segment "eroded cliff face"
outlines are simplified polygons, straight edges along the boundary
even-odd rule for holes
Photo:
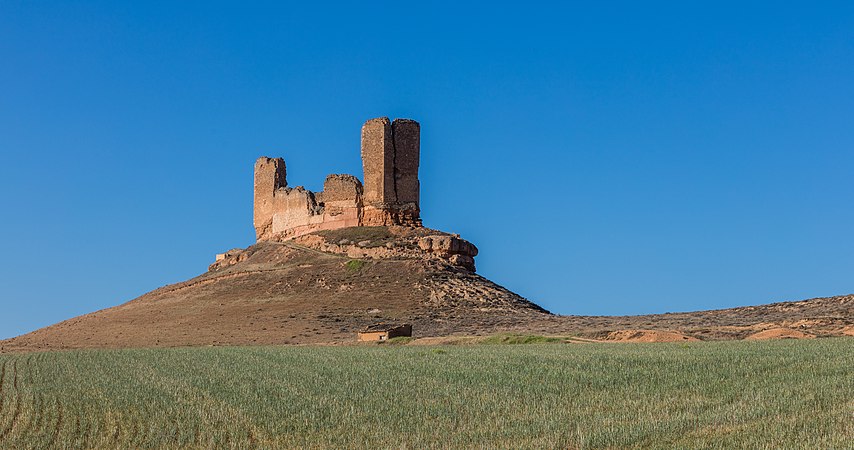
[[[289,239],[319,231],[359,226],[399,226],[420,227],[420,184],[418,178],[420,151],[420,125],[414,120],[380,118],[367,121],[362,127],[361,152],[365,183],[351,175],[328,175],[322,192],[312,192],[300,186],[294,188],[288,187],[285,161],[280,158],[262,157],[256,162],[254,192],[254,223],[257,241]]]

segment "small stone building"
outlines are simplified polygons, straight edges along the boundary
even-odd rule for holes
[[[412,337],[412,325],[408,324],[388,324],[382,323],[369,326],[362,331],[358,333],[358,340],[361,342],[383,342],[395,337]]]

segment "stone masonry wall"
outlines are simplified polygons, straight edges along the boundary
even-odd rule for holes
[[[421,226],[419,203],[420,191],[418,172],[420,153],[420,125],[414,120],[380,118],[367,121],[362,128],[362,155],[365,185],[352,175],[330,175],[326,178],[323,191],[315,193],[300,187],[288,188],[285,161],[280,158],[260,157],[255,166],[254,207],[254,224],[257,240],[286,239],[317,231],[355,226],[401,225],[406,226]]]

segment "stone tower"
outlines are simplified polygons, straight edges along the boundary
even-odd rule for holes
[[[281,158],[260,157],[255,163],[254,176],[254,213],[253,224],[256,230],[256,237],[260,238],[271,231],[273,215],[276,209],[276,190],[287,188],[285,161]]]
[[[420,226],[420,184],[418,178],[418,173],[420,154],[420,125],[415,121],[407,119],[396,119],[391,123],[388,118],[378,118],[367,121],[362,127],[361,144],[361,154],[364,174],[363,221],[364,226],[379,225],[405,225]]]

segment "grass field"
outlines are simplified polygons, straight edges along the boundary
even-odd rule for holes
[[[692,448],[854,448],[854,338],[804,341],[738,342],[659,344],[542,344],[521,345],[207,348],[95,351],[0,355],[0,448],[140,448],[184,446],[210,448],[328,447],[332,448],[403,447],[568,448],[635,447]]]

